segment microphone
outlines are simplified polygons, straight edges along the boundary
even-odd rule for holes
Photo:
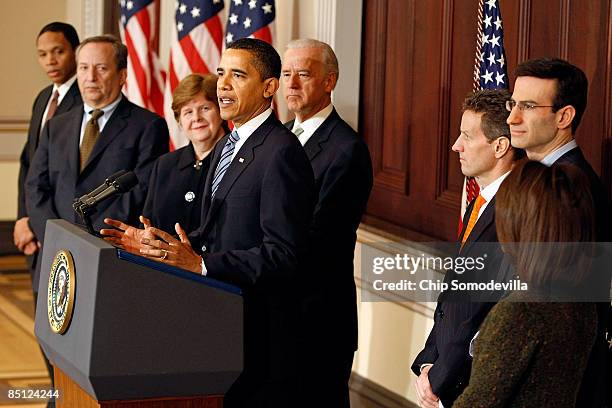
[[[119,177],[128,172],[122,169],[115,173],[111,175],[99,186],[95,189],[89,193],[85,194],[76,200],[75,199],[75,203],[83,202],[89,198],[94,197],[104,191],[108,187]]]
[[[73,203],[73,208],[82,218],[89,232],[93,235],[99,236],[94,230],[91,219],[91,214],[95,211],[97,204],[112,196],[126,192],[130,190],[139,183],[136,175],[132,172],[127,172],[124,170],[120,170],[107,178],[104,183],[89,193],[82,196]]]
[[[131,172],[126,172],[118,177],[107,186],[106,188],[94,195],[97,189],[91,192],[89,196],[84,200],[82,202],[83,205],[90,208],[97,206],[101,202],[114,195],[127,192],[139,183],[135,173]]]

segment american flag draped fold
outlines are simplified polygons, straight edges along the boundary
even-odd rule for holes
[[[128,49],[128,64],[126,85],[124,91],[129,100],[138,105],[146,108],[163,116],[163,93],[165,78],[156,52],[157,42],[157,34],[156,30],[158,15],[156,9],[156,0],[120,0],[121,14],[120,34]]]
[[[227,45],[238,39],[248,37],[260,39],[268,43],[273,45],[273,37],[275,13],[275,7],[274,0],[231,0],[231,2],[226,29],[225,41]]]
[[[220,56],[223,44],[223,29],[219,15],[224,6],[223,0],[180,0],[176,2],[175,19],[171,35],[171,47],[164,99],[164,111],[170,132],[172,147],[177,148],[182,147],[188,143],[187,139],[181,132],[177,125],[171,108],[172,94],[181,79],[192,73],[206,74],[215,72],[220,60]]]
[[[503,43],[503,30],[502,25],[501,12],[498,0],[480,0],[478,8],[478,29],[474,69],[473,84],[474,90],[483,89],[508,89],[508,81],[507,68]],[[479,188],[474,178],[467,178],[462,203],[461,220],[463,217],[467,204],[476,198],[479,193]],[[460,224],[459,232],[462,230]]]

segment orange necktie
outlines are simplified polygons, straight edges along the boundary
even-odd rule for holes
[[[474,205],[464,234],[462,238],[462,246],[472,231],[477,221],[480,210],[482,206],[486,201],[481,195],[478,195]]]

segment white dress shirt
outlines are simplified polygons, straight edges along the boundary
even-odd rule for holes
[[[544,157],[541,161],[541,163],[549,167],[553,164],[562,156],[566,153],[578,147],[577,143],[574,138],[572,140],[550,153]]]
[[[116,109],[123,95],[120,93],[117,99],[110,104],[102,108],[103,114],[98,120],[98,124],[100,132],[101,133],[106,124]],[[82,143],[87,122],[88,122],[91,117],[91,113],[95,108],[92,107],[85,103],[84,104],[84,113],[81,126],[79,146]]]
[[[268,118],[272,114],[272,110],[273,109],[269,108],[239,127],[236,126],[234,130],[238,132],[239,138],[235,145],[233,154],[232,155],[230,163],[234,158],[246,141]]]
[[[313,116],[303,122],[299,122],[297,118],[295,120],[292,129],[294,133],[297,128],[303,129],[303,133],[298,136],[300,142],[303,147],[312,136],[318,128],[329,116],[332,112],[333,106],[331,103],[318,112]]]
[[[48,101],[44,112],[42,118],[42,124],[46,124],[46,119],[53,95],[57,90],[58,94],[58,100],[57,104],[60,105],[63,99],[73,84],[76,80],[76,74],[64,83],[60,85],[54,84],[52,89],[51,96]],[[41,126],[40,130],[42,133],[43,126]]]
[[[494,181],[485,187],[481,189],[480,194],[486,201],[481,207],[478,214],[478,220],[490,202],[496,194],[501,184],[510,173],[510,171],[507,172]]]

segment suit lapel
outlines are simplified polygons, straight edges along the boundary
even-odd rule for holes
[[[70,167],[70,174],[74,176],[75,183],[79,175],[80,171],[79,153],[80,133],[84,112],[82,106],[72,108],[70,115],[71,116],[68,123],[68,128],[64,136],[68,138],[67,146],[69,146],[68,159],[68,163]]]
[[[220,206],[236,181],[240,176],[253,161],[255,157],[257,148],[263,143],[270,132],[278,121],[273,113],[247,140],[237,153],[233,159],[217,189],[214,199],[211,200],[211,186],[223,147],[227,140],[227,135],[219,144],[220,148],[216,150],[211,162],[211,166],[207,178],[205,190],[205,200],[204,207],[206,212],[205,216],[204,229],[206,231],[214,217]]]
[[[43,126],[42,122],[42,118],[47,105],[51,96],[53,85],[51,85],[44,89],[38,103],[34,107],[30,123],[33,124],[33,128],[30,131],[31,138],[30,147],[30,158],[32,158],[38,145],[39,141],[40,134]]]
[[[84,173],[92,162],[102,153],[111,142],[119,136],[122,131],[127,125],[131,109],[130,104],[126,97],[123,96],[117,107],[109,119],[94,146],[82,173]]]
[[[209,218],[211,203],[211,187],[215,172],[224,146],[228,139],[229,135],[227,135],[220,139],[217,143],[212,153],[211,161],[207,176],[206,177],[205,185],[203,195],[203,202],[201,208],[201,225],[207,227],[207,225]]]
[[[304,146],[305,151],[310,161],[312,161],[323,149],[324,144],[328,141],[331,136],[333,130],[337,124],[339,119],[339,116],[334,108],[330,114],[314,133]]]
[[[69,89],[60,103],[56,112],[56,115],[66,112],[72,109],[76,105],[80,103],[81,101],[79,97],[80,96],[77,82],[75,81]]]

